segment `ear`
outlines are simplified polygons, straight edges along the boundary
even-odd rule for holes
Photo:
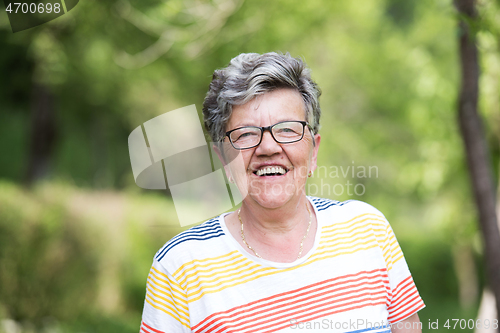
[[[317,166],[317,157],[321,140],[321,138],[320,134],[316,134],[315,136],[314,134],[314,139],[315,145],[313,145],[313,150],[311,160],[311,171],[313,172],[316,170]]]

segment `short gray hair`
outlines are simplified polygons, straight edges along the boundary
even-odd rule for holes
[[[232,113],[232,105],[241,105],[247,103],[255,97],[279,88],[289,88],[296,89],[301,95],[305,105],[306,119],[312,127],[314,134],[318,133],[321,112],[319,102],[320,90],[316,83],[311,79],[310,70],[300,58],[292,58],[289,53],[283,54],[273,52],[260,55],[256,53],[243,53],[232,59],[227,67],[215,71],[203,104],[204,125],[214,143],[222,142],[224,138],[227,124]]]

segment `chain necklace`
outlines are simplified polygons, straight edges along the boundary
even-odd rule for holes
[[[309,215],[309,222],[308,227],[305,234],[302,239],[300,245],[300,250],[297,258],[298,260],[301,256],[303,249],[303,244],[309,232],[311,226],[312,218],[312,214],[309,208],[309,206],[306,202],[306,207],[308,211]],[[240,215],[241,207],[238,211],[238,217],[241,224],[241,235],[243,243],[248,247],[248,249],[252,250],[257,257],[262,259],[262,258],[246,241],[244,234],[243,226],[243,222]]]

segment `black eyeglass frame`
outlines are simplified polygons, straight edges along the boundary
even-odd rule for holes
[[[289,120],[287,121],[282,121],[272,125],[266,127],[252,126],[244,126],[236,128],[225,133],[224,139],[227,136],[234,149],[240,150],[244,150],[254,148],[260,145],[265,131],[269,131],[272,137],[277,143],[281,144],[285,144],[294,143],[302,140],[305,134],[305,128],[306,126],[310,129],[313,140],[313,145],[315,145],[314,134],[313,130],[309,123],[305,121],[293,120]],[[272,128],[280,124],[289,122],[294,122],[299,123],[303,125],[302,136],[298,139],[293,141],[281,142],[276,139],[272,131]],[[250,147],[240,148],[236,147],[233,142],[230,136],[231,133],[242,128],[253,128],[260,129],[261,131],[260,139],[258,143]]]

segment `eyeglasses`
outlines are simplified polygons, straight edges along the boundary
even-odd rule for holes
[[[305,121],[283,121],[267,127],[247,126],[234,129],[225,133],[225,134],[229,139],[233,147],[238,150],[241,150],[253,148],[257,146],[261,143],[264,131],[269,131],[276,142],[282,144],[293,143],[299,141],[303,138],[305,130],[305,126],[308,126],[312,132],[311,126]]]

